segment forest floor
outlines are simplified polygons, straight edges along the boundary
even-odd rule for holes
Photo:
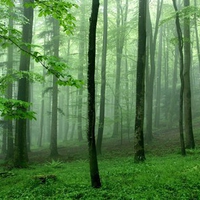
[[[148,159],[148,155],[163,156],[168,154],[175,153],[180,154],[180,148],[179,129],[177,128],[167,130],[161,130],[154,132],[151,144],[145,143],[145,154]],[[110,155],[115,156],[134,156],[134,138],[132,137],[128,139],[124,137],[121,142],[121,139],[111,138],[104,138],[102,146],[102,155],[99,156],[107,159]],[[72,142],[67,142],[59,146],[58,150],[59,154],[58,159],[65,162],[70,162],[81,159],[88,159],[88,150],[87,141],[78,142],[77,140]],[[52,160],[52,158],[49,158],[49,147],[40,150],[36,149],[29,153],[30,162],[32,163],[36,162],[37,163],[41,163]],[[195,134],[195,138],[196,146],[200,148],[200,134]],[[199,127],[200,126],[196,126],[198,131],[200,132]]]
[[[88,158],[88,150],[86,141],[79,143],[76,141],[72,142],[67,142],[66,147],[63,145],[59,147],[59,156],[58,160],[49,158],[49,152],[48,148],[38,150],[36,149],[29,153],[30,167],[25,169],[14,169],[10,170],[3,164],[0,165],[0,200],[20,199],[42,200],[46,199],[71,200],[79,199],[86,200],[167,200],[196,200],[200,199],[200,142],[199,125],[195,129],[196,150],[187,150],[187,157],[180,156],[180,146],[178,129],[174,129],[169,131],[159,131],[155,132],[152,144],[145,144],[146,160],[143,164],[136,164],[132,161],[134,156],[133,149],[133,138],[129,140],[123,139],[122,145],[120,140],[114,139],[104,139],[103,143],[102,154],[98,157],[100,174],[102,185],[101,189],[93,189],[90,185],[90,180]]]

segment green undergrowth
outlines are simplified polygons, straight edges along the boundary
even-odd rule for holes
[[[115,157],[108,159],[101,157],[99,160],[99,166],[102,183],[102,188],[98,189],[94,189],[90,187],[89,171],[88,160],[79,160],[67,163],[58,160],[44,163],[45,164],[32,165],[28,168],[24,169],[14,169],[10,171],[6,171],[2,168],[0,168],[0,199],[7,200],[16,199],[21,200],[26,199],[47,200],[45,199],[72,200],[78,199],[93,200],[105,200],[109,199],[114,200],[127,200],[131,199],[140,200],[176,200],[180,199],[191,200],[200,199],[200,161],[199,152],[194,151],[185,157],[173,154],[160,157],[153,156],[148,158],[143,164],[134,164],[132,156],[124,157]],[[38,176],[41,180],[37,179]]]

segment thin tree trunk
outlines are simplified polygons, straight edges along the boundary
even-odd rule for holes
[[[200,45],[199,34],[197,22],[197,15],[195,12],[194,19],[195,32],[196,38],[196,43],[197,51],[199,66],[199,73],[200,71]],[[194,0],[194,6],[197,7],[197,0]]]
[[[79,37],[79,67],[78,78],[79,80],[83,80],[83,70],[85,63],[85,40],[82,38],[85,38],[85,30],[84,32],[85,26],[85,1],[82,1],[80,8],[81,10],[80,30]],[[82,131],[82,115],[83,105],[82,101],[83,95],[83,88],[79,88],[78,93],[78,140],[81,141],[83,140]]]
[[[8,132],[7,135],[7,146],[6,159],[8,160],[13,159],[14,152],[13,149],[13,120],[8,120],[7,123],[7,128]],[[13,45],[10,45],[8,48],[8,63],[7,61],[8,74],[13,68]],[[7,90],[7,97],[10,99],[14,98],[13,97],[13,84],[9,84]],[[9,19],[9,26],[12,30],[13,26],[13,19],[11,16]],[[12,13],[13,8],[10,8],[10,13]],[[11,33],[8,34],[11,35]]]
[[[185,146],[184,136],[183,125],[183,100],[184,84],[184,80],[183,73],[184,65],[183,48],[183,41],[182,32],[179,19],[179,15],[176,3],[176,0],[171,0],[173,1],[173,5],[176,12],[176,26],[178,38],[179,43],[178,44],[179,48],[180,60],[180,78],[181,82],[180,95],[179,115],[179,126],[180,134],[181,152],[184,157],[186,155]]]
[[[98,128],[97,148],[97,154],[101,154],[101,150],[103,135],[104,125],[105,101],[106,80],[106,64],[107,46],[107,0],[104,0],[104,10],[103,17],[104,21],[103,34],[103,39],[102,56],[102,60],[101,77],[101,89],[100,106],[100,114]]]
[[[50,157],[56,157],[58,156],[57,141],[58,123],[58,111],[57,113],[58,105],[58,90],[57,77],[55,76],[53,76],[53,90],[52,107],[52,114],[51,129],[51,133],[50,150]],[[54,36],[53,40],[54,44],[53,48],[54,52],[54,56],[59,57],[59,23],[57,20],[53,19],[53,30]]]
[[[89,152],[90,173],[92,187],[97,188],[101,187],[101,183],[99,174],[97,158],[96,150],[95,137],[95,79],[94,81],[95,73],[95,64],[96,44],[96,29],[98,13],[99,5],[99,0],[93,0],[92,3],[92,10],[90,19],[89,38],[88,59],[88,85],[87,83],[88,91],[88,128],[87,133]]]
[[[150,44],[149,43],[150,53],[150,66],[148,70],[148,74],[146,74],[147,78],[147,82],[146,87],[147,85],[146,94],[146,107],[147,105],[146,112],[146,138],[147,142],[151,142],[153,137],[152,129],[152,125],[153,121],[152,118],[153,112],[152,107],[153,109],[153,93],[155,74],[155,58],[156,44],[159,26],[159,22],[161,14],[163,2],[163,0],[162,1],[158,0],[157,3],[157,12],[155,30],[153,35],[152,30],[152,25],[150,15],[149,5],[148,4],[147,15],[147,21],[148,19],[147,28],[148,33],[149,31],[150,36],[149,40]]]
[[[126,0],[126,2],[125,7],[126,5],[125,13],[123,13],[123,10],[119,0],[116,0],[117,6],[117,16],[116,20],[117,28],[118,29],[116,35],[117,35],[116,42],[116,70],[115,89],[114,110],[114,118],[113,133],[112,137],[117,137],[119,134],[120,122],[121,120],[119,119],[123,116],[120,117],[120,89],[121,71],[121,66],[122,54],[125,40],[126,26],[127,17],[128,9],[128,0]],[[121,29],[124,25],[124,30],[121,30]]]
[[[168,124],[168,128],[171,128],[173,124],[174,120],[175,122],[176,112],[176,103],[175,103],[177,100],[177,95],[176,97],[177,89],[177,81],[178,67],[177,69],[178,63],[178,47],[176,46],[175,45],[174,62],[173,76],[172,83],[172,90],[170,96],[170,102],[169,115],[168,120],[169,118]]]
[[[161,73],[162,59],[163,55],[162,57],[162,33],[163,35],[162,26],[160,30],[159,41],[158,55],[157,70],[157,79],[155,80],[157,80],[156,84],[157,82],[156,94],[156,98],[155,115],[155,121],[154,121],[156,129],[157,128],[159,128],[160,124],[160,109],[161,93]]]

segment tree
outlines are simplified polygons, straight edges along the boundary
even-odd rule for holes
[[[100,154],[101,154],[101,150],[103,135],[104,125],[105,101],[106,80],[106,64],[107,46],[107,10],[107,0],[104,0],[104,10],[103,17],[104,21],[103,32],[103,39],[102,56],[102,60],[101,77],[101,89],[100,106],[100,114],[98,128],[97,149],[97,153]]]
[[[134,148],[135,152],[134,161],[137,162],[142,162],[145,160],[144,141],[143,131],[144,113],[144,105],[145,95],[144,97],[145,91],[145,67],[146,47],[146,4],[147,4],[146,0],[139,0],[139,10],[138,31],[138,48],[137,63],[137,67],[136,88],[136,106],[135,127],[135,143]]]
[[[6,159],[13,159],[13,128],[13,120],[8,120],[7,123],[8,134],[7,137],[7,146]],[[8,48],[8,54],[7,63],[8,73],[12,70],[13,66],[13,52],[14,50],[12,45],[11,44]],[[13,93],[13,84],[9,84],[7,90],[7,98],[12,99]],[[9,26],[12,30],[13,26],[13,18],[10,17],[9,20]],[[11,14],[13,10],[13,9],[11,6],[10,11]],[[9,34],[10,36],[11,34],[11,30]]]
[[[117,27],[116,40],[116,73],[115,78],[116,76],[115,83],[115,89],[114,108],[114,118],[113,133],[112,137],[117,137],[120,129],[120,113],[121,109],[120,102],[120,95],[121,97],[120,91],[121,69],[122,53],[123,51],[125,39],[126,30],[126,26],[128,6],[128,0],[126,0],[125,9],[125,13],[123,10],[120,0],[116,0],[117,8],[117,12],[116,23]]]
[[[83,71],[85,63],[85,40],[82,38],[85,38],[85,7],[84,2],[83,0],[80,7],[81,11],[80,27],[79,38],[79,62],[80,62],[79,66],[78,79],[80,79],[82,80],[84,76],[83,75]],[[83,104],[83,88],[80,88],[78,91],[78,140],[81,141],[83,140],[82,129],[82,122]]]
[[[190,78],[191,58],[191,47],[190,42],[191,44],[190,37],[190,17],[186,16],[184,18],[184,69],[183,73],[184,79],[184,112],[185,132],[185,142],[186,148],[194,149],[195,148],[195,144],[193,132],[192,118],[191,93]],[[190,5],[190,0],[184,0],[184,4],[185,8],[188,8]]]
[[[180,58],[180,74],[181,86],[180,90],[179,105],[179,124],[180,138],[181,148],[181,152],[183,156],[186,155],[185,146],[184,136],[183,127],[183,102],[184,84],[184,80],[183,73],[184,65],[183,48],[183,41],[182,32],[180,24],[179,15],[177,7],[176,0],[171,0],[173,1],[173,5],[176,12],[176,26],[178,38],[178,43]]]
[[[146,131],[145,138],[147,142],[151,142],[153,137],[152,128],[153,121],[152,117],[153,113],[153,97],[154,83],[156,66],[155,61],[156,48],[158,31],[159,29],[159,23],[162,10],[163,2],[163,0],[162,1],[158,0],[157,3],[156,21],[154,33],[153,34],[151,18],[150,14],[149,3],[147,5],[147,31],[148,35],[147,44],[149,48],[150,58],[150,66],[147,65],[146,74],[147,83],[146,86]]]
[[[58,105],[58,90],[57,77],[55,76],[53,76],[53,90],[52,105],[52,109],[51,126],[51,131],[50,148],[50,157],[54,157],[58,156],[57,143],[57,125],[58,111],[57,113]],[[57,20],[53,19],[53,50],[54,56],[59,57],[59,23]]]
[[[15,142],[14,149],[14,166],[17,167],[25,167],[27,166],[28,158],[27,148],[26,131],[27,120],[25,119],[17,119],[16,122]],[[27,3],[31,3],[34,1],[32,0],[23,0],[24,12],[24,16],[28,19],[28,23],[24,24],[23,23],[22,32],[22,42],[31,44],[32,38],[33,18],[33,8],[31,7],[27,8],[26,5]],[[29,102],[29,80],[24,77],[18,81],[18,100]],[[29,71],[30,63],[30,55],[25,54],[21,51],[20,60],[20,70],[23,71]],[[26,109],[22,104],[22,106],[17,108],[24,113],[27,111],[27,107]],[[23,45],[22,49],[24,49],[28,52],[30,52],[30,47],[26,45]]]
[[[100,177],[99,174],[97,156],[96,152],[95,135],[95,82],[94,78],[95,72],[95,63],[96,43],[96,29],[98,13],[99,4],[99,0],[93,0],[92,3],[92,8],[90,20],[89,35],[88,59],[88,72],[87,76],[88,102],[88,126],[87,133],[89,152],[90,171],[91,183],[92,187],[97,188],[101,187]]]

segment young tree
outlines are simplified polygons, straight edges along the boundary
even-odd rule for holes
[[[149,48],[150,60],[149,67],[147,64],[146,77],[147,81],[146,88],[146,131],[145,138],[147,142],[151,142],[153,137],[152,129],[153,119],[152,120],[153,112],[153,99],[154,83],[156,66],[155,59],[156,50],[157,38],[159,27],[159,23],[162,10],[163,2],[163,0],[159,0],[157,1],[157,5],[156,20],[154,33],[153,31],[150,12],[149,5],[149,1],[147,4],[147,31],[148,37],[149,39],[147,40]]]
[[[138,49],[137,64],[137,68],[136,89],[136,106],[135,127],[135,143],[134,148],[135,152],[134,161],[137,162],[142,162],[145,160],[144,141],[143,130],[144,114],[145,86],[145,67],[146,47],[146,4],[147,4],[146,0],[139,0],[139,10],[138,31]]]
[[[95,63],[96,43],[96,29],[98,13],[99,5],[99,0],[93,0],[92,3],[92,8],[90,20],[89,35],[88,59],[88,72],[87,77],[88,81],[87,85],[88,93],[88,126],[87,133],[89,152],[90,172],[91,179],[91,183],[92,187],[97,188],[101,187],[100,177],[99,174],[97,156],[96,152],[95,135],[95,82],[94,78],[95,72]]]
[[[184,80],[183,73],[184,65],[183,48],[183,41],[182,32],[180,24],[179,15],[177,7],[176,0],[171,0],[173,1],[173,5],[176,12],[176,26],[178,38],[178,43],[180,58],[180,78],[181,82],[180,95],[179,99],[180,97],[179,104],[180,102],[179,109],[179,122],[180,138],[181,148],[181,152],[183,156],[186,155],[185,146],[184,138],[183,125],[183,100],[184,84]]]
[[[85,14],[86,16],[85,9],[85,1],[82,1],[80,8],[81,12],[80,26],[79,39],[79,66],[78,79],[79,79],[83,80],[84,74],[83,76],[83,71],[85,64],[85,40],[82,38],[85,38]],[[78,140],[81,141],[83,140],[82,129],[83,119],[82,121],[83,111],[83,88],[80,88],[78,91]]]
[[[117,12],[116,23],[117,27],[116,38],[116,73],[115,78],[116,76],[115,83],[115,89],[114,108],[114,117],[113,132],[112,136],[115,137],[117,137],[119,133],[120,127],[120,118],[123,116],[120,116],[121,110],[121,104],[120,106],[121,93],[120,89],[121,85],[120,82],[121,78],[121,69],[122,55],[125,41],[126,29],[126,25],[128,9],[128,0],[126,0],[125,9],[125,13],[123,8],[122,8],[120,0],[116,0],[117,8]]]
[[[100,114],[98,128],[97,148],[97,153],[100,154],[101,154],[101,149],[103,136],[104,124],[105,103],[105,99],[106,81],[106,64],[107,46],[107,20],[107,2],[108,4],[107,0],[104,0],[104,10],[103,17],[104,21],[103,32],[103,39],[102,56],[102,60],[101,77],[101,89],[100,106]]]

